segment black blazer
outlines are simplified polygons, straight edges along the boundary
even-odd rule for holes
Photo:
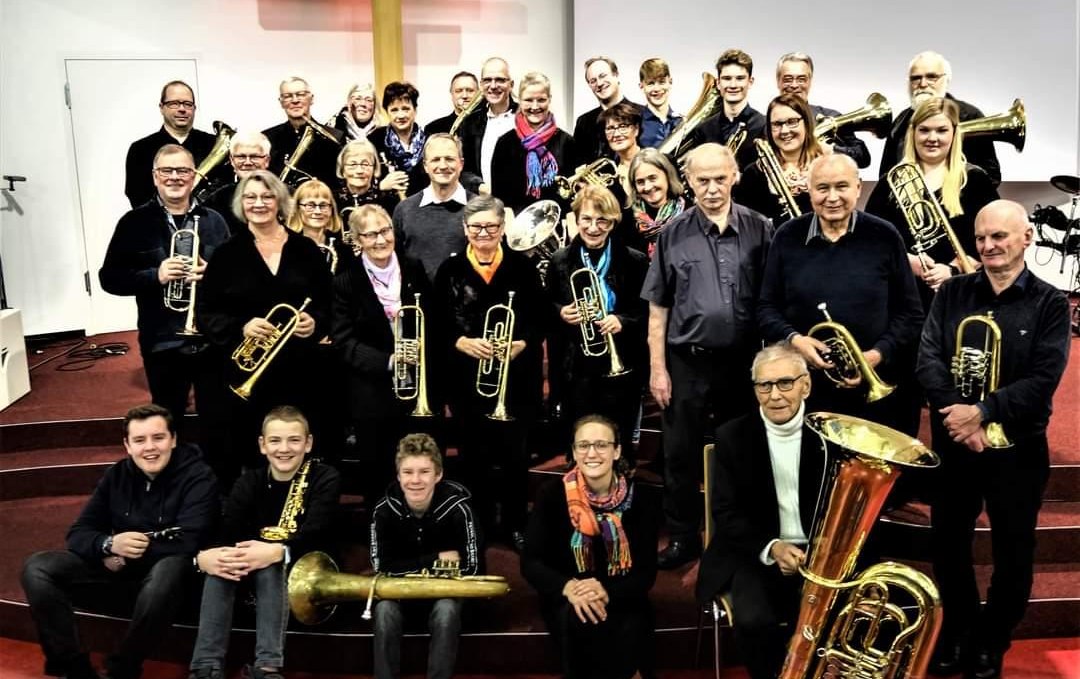
[[[705,602],[729,588],[736,570],[747,565],[760,564],[759,554],[771,540],[779,537],[780,527],[777,497],[764,423],[758,410],[722,424],[716,434],[712,471],[712,512],[714,535],[701,560],[697,588],[698,599]],[[804,428],[803,432],[799,479],[799,505],[804,533],[811,538],[814,515],[826,466],[824,445],[816,434]]]

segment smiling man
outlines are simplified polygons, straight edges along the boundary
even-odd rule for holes
[[[646,105],[642,111],[642,129],[639,142],[641,147],[657,148],[661,143],[683,120],[683,116],[672,111],[669,102],[672,80],[668,63],[662,59],[652,58],[643,62],[639,69],[639,86],[646,98]]]
[[[601,112],[619,103],[624,102],[640,109],[640,105],[628,100],[621,91],[618,67],[612,59],[604,56],[588,58],[585,63],[585,78],[599,105],[583,114],[577,118],[573,134],[578,158],[575,165],[586,164],[608,154],[607,142],[598,119]]]
[[[449,114],[431,121],[424,128],[425,133],[429,135],[439,133],[448,133],[457,118],[477,96],[481,96],[479,90],[479,81],[473,73],[466,71],[460,71],[452,77],[449,90],[453,110]]]
[[[241,131],[233,135],[230,144],[230,163],[234,176],[233,181],[222,184],[200,200],[223,216],[230,228],[230,233],[238,233],[247,225],[234,214],[231,204],[238,183],[255,171],[268,169],[271,149],[270,142],[263,133],[255,131]]]
[[[752,140],[764,137],[766,124],[765,117],[749,105],[748,93],[754,82],[753,71],[753,61],[750,55],[739,49],[729,49],[722,53],[716,63],[717,74],[716,87],[722,100],[722,110],[706,120],[691,132],[690,148],[710,142],[726,145],[740,129],[746,130],[746,138],[736,151],[737,167],[742,168],[758,159]]]
[[[514,86],[508,63],[500,57],[491,57],[483,63],[480,78],[480,91],[485,101],[472,112],[458,130],[458,136],[462,140],[464,168],[467,172],[481,177],[484,182],[491,184],[491,163],[496,143],[500,136],[513,129],[518,104],[511,96]]]
[[[305,79],[293,76],[280,82],[278,101],[287,118],[285,122],[262,131],[270,142],[272,152],[269,168],[271,172],[280,175],[286,163],[294,153],[308,125],[314,96],[310,86]],[[310,146],[298,162],[300,173],[291,173],[290,182],[308,175],[320,179],[329,186],[334,186],[336,181],[336,159],[344,134],[334,128],[328,128],[332,134],[340,136],[336,142],[331,141],[321,134],[316,133]]]
[[[128,456],[109,468],[68,532],[66,551],[39,552],[26,559],[21,578],[45,657],[45,674],[77,679],[99,679],[86,652],[79,645],[73,606],[96,608],[130,602],[132,592],[136,592],[130,611],[131,621],[118,647],[105,661],[111,679],[137,679],[141,674],[143,660],[165,635],[182,597],[194,553],[209,541],[219,513],[218,490],[211,469],[203,463],[198,448],[190,444],[178,445],[172,413],[155,404],[131,408],[124,417],[124,446]]]

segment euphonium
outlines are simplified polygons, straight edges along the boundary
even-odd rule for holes
[[[301,159],[309,149],[317,134],[337,145],[341,144],[340,132],[328,125],[322,125],[309,116],[305,116],[306,125],[303,133],[292,154],[287,157],[284,167],[278,178],[285,182],[292,171],[302,175],[306,179],[312,179],[312,175],[299,169],[298,165]]]
[[[196,336],[200,335],[195,325],[195,316],[197,281],[189,281],[185,278],[170,280],[164,288],[164,304],[169,310],[186,313],[184,327],[177,334],[188,336]],[[200,216],[194,215],[192,229],[179,229],[172,234],[169,258],[180,256],[188,260],[187,268],[194,268],[198,264],[200,243],[198,227]],[[190,248],[183,248],[184,242],[190,242]]]
[[[612,377],[629,373],[618,355],[613,334],[601,334],[594,323],[608,315],[606,301],[597,274],[589,267],[583,267],[571,273],[570,284],[574,302],[581,317],[580,327],[583,339],[582,350],[585,356],[594,357],[609,355],[610,365],[607,376]]]
[[[818,305],[827,320],[813,326],[806,335],[812,337],[823,332],[832,332],[831,336],[820,339],[828,346],[830,355],[828,360],[833,363],[835,367],[825,369],[824,374],[836,384],[844,384],[846,379],[854,379],[860,376],[869,388],[866,399],[868,403],[879,400],[887,396],[895,390],[895,386],[886,384],[869,364],[858,344],[846,327],[833,321],[827,310],[827,304],[823,302]]]
[[[427,395],[425,351],[425,316],[420,304],[420,293],[414,293],[414,304],[401,306],[394,320],[393,326],[394,342],[394,368],[393,387],[395,396],[402,401],[416,400],[416,405],[411,413],[412,417],[432,417],[433,413],[429,406]],[[406,330],[410,325],[412,329],[411,336],[406,336]],[[412,323],[407,323],[409,314],[412,314]]]
[[[841,129],[847,128],[853,131],[865,130],[872,132],[877,138],[888,138],[892,122],[892,112],[888,100],[882,95],[875,92],[870,94],[863,106],[851,112],[833,117],[827,117],[821,114],[816,117],[814,135],[819,139],[825,139],[836,134]]]
[[[222,121],[214,121],[213,125],[216,135],[215,143],[208,155],[196,168],[192,191],[198,186],[200,182],[230,154],[230,145],[232,136],[236,134],[235,130]]]
[[[1026,139],[1026,114],[1024,105],[1021,99],[1015,99],[1010,109],[1003,113],[959,122],[956,130],[962,137],[977,136],[991,136],[993,140],[1009,143],[1015,147],[1018,153],[1023,151]]]
[[[951,370],[957,390],[966,398],[976,395],[982,401],[999,388],[1002,333],[1000,327],[994,319],[992,310],[983,315],[973,315],[963,318],[957,328],[955,340],[956,347],[951,363]],[[985,424],[986,435],[992,448],[1007,448],[1013,445],[1006,435],[1000,422],[989,422]],[[965,345],[965,332],[971,324],[980,324],[985,326],[982,347]]]
[[[277,525],[260,528],[260,539],[272,542],[283,542],[289,539],[298,530],[297,517],[304,512],[304,498],[306,490],[309,484],[307,480],[312,461],[309,459],[304,461],[291,481],[287,495]]]
[[[403,576],[363,575],[340,573],[334,561],[325,553],[316,551],[305,555],[294,564],[288,576],[288,593],[290,607],[295,618],[305,624],[314,625],[324,621],[332,615],[338,603],[368,599],[368,608],[365,612],[365,619],[370,619],[371,600],[375,598],[393,600],[455,598],[489,598],[506,595],[510,588],[502,576],[481,575],[463,576],[442,569]]]
[[[609,186],[618,179],[617,166],[610,158],[600,158],[587,165],[579,166],[571,177],[556,176],[555,180],[558,192],[563,199],[571,199],[578,193],[577,185],[583,183],[598,186]]]
[[[514,215],[509,208],[505,208],[505,236],[507,245],[513,250],[527,255],[535,261],[542,282],[546,281],[546,276],[551,257],[568,243],[570,237],[561,217],[561,209],[557,202],[550,200],[538,200]]]
[[[943,238],[947,239],[954,252],[958,268],[964,273],[972,273],[974,268],[969,258],[964,251],[949,223],[945,212],[933,193],[929,191],[922,172],[917,164],[901,162],[887,172],[886,178],[892,194],[905,219],[914,241],[914,250],[923,265],[924,271],[928,268],[924,254]]]
[[[791,218],[799,217],[802,213],[788,185],[779,162],[771,146],[765,139],[755,139],[754,143],[760,159],[760,165],[772,192],[776,195],[782,210],[782,215]]]
[[[479,360],[475,389],[481,397],[497,397],[496,408],[486,417],[500,421],[508,421],[513,419],[509,414],[505,404],[509,374],[515,317],[512,305],[515,292],[509,290],[507,305],[497,304],[490,307],[486,312],[483,333],[483,338],[491,344],[493,349],[493,358]]]
[[[887,562],[872,566],[849,581],[860,552],[893,485],[904,467],[923,469],[937,467],[940,458],[914,438],[876,423],[845,415],[818,412],[806,415],[806,426],[821,438],[830,460],[820,494],[807,561],[799,570],[806,580],[802,590],[800,611],[780,678],[785,679],[831,677],[873,677],[877,679],[923,679],[941,623],[941,606],[936,587],[927,576],[904,564]],[[841,589],[852,592],[842,607],[834,611]],[[914,603],[916,614],[912,618],[902,605]]]
[[[249,398],[253,388],[267,367],[294,333],[301,314],[311,302],[311,298],[306,298],[298,309],[288,304],[283,303],[275,305],[265,317],[267,321],[273,323],[272,319],[277,312],[289,315],[286,320],[275,328],[270,337],[265,339],[253,337],[246,338],[232,353],[231,358],[240,370],[251,374],[244,383],[237,387],[229,386],[233,393],[245,400]]]
[[[659,145],[658,150],[671,158],[678,160],[689,150],[686,146],[691,132],[704,121],[716,113],[721,103],[720,94],[716,87],[716,78],[709,72],[702,73],[703,85],[702,90],[697,100],[687,112],[683,119]]]

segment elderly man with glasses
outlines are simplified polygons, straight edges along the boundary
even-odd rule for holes
[[[279,175],[294,154],[311,118],[311,107],[314,96],[308,83],[301,78],[293,76],[281,81],[278,100],[287,117],[287,121],[262,131],[271,144],[270,172]],[[344,134],[332,127],[320,126],[323,130],[336,137],[337,141],[332,141],[322,134],[317,133],[302,158],[296,161],[297,167],[288,179],[289,183],[315,177],[330,186],[336,185],[336,160]]]
[[[216,211],[224,217],[230,228],[230,233],[237,233],[247,226],[232,211],[231,206],[236,188],[239,182],[257,170],[266,170],[269,166],[271,146],[265,135],[256,131],[242,131],[234,134],[231,139],[229,161],[234,176],[232,180],[211,188],[209,192],[198,194],[199,201]]]

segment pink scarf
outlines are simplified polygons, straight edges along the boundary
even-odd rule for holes
[[[384,310],[387,319],[392,322],[401,307],[401,286],[402,282],[400,268],[396,253],[392,253],[389,264],[384,268],[379,268],[370,260],[366,254],[362,254],[362,262],[377,297]]]

